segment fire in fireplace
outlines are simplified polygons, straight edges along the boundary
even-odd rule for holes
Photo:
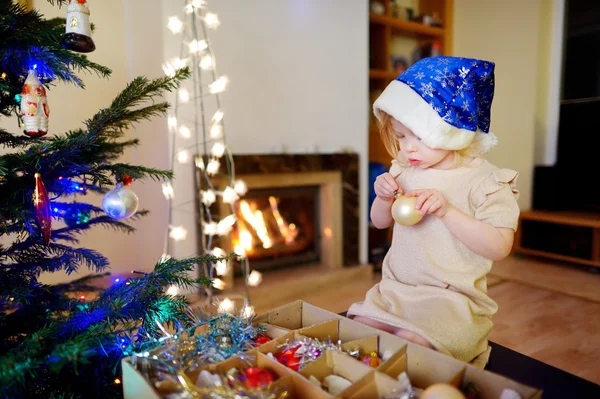
[[[268,269],[297,264],[320,262],[319,186],[293,186],[289,187],[252,189],[241,200],[237,202],[235,211],[238,221],[237,225],[232,234],[233,246],[242,245],[254,269]]]

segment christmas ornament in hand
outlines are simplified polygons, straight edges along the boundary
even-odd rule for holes
[[[66,32],[63,38],[63,46],[70,50],[83,53],[88,53],[95,50],[95,44],[91,37],[91,31],[89,19],[90,13],[87,0],[71,0],[67,6],[66,28]]]
[[[129,176],[124,176],[123,178],[119,179],[116,188],[108,192],[104,197],[102,202],[102,206],[106,214],[108,214],[111,218],[119,220],[125,219],[131,217],[137,211],[139,203],[138,197],[135,193],[129,186],[133,179]]]
[[[404,226],[409,226],[414,225],[421,221],[423,217],[415,207],[417,197],[407,197],[396,193],[396,199],[392,205],[391,212],[393,217],[396,222]]]
[[[33,195],[33,202],[35,209],[35,213],[36,219],[41,230],[44,241],[47,246],[50,242],[51,230],[51,223],[52,221],[51,216],[50,201],[44,184],[39,173],[35,173],[35,187]]]
[[[21,97],[21,114],[24,125],[24,133],[31,137],[39,137],[47,135],[50,110],[47,101],[46,89],[41,83],[35,70],[30,70],[26,80],[22,88]]]

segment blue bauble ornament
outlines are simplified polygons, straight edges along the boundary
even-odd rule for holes
[[[116,188],[108,192],[104,197],[102,202],[102,206],[106,214],[110,216],[111,218],[119,220],[125,219],[131,217],[137,211],[139,203],[139,199],[132,189],[119,183]]]

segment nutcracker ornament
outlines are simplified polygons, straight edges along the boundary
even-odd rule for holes
[[[91,37],[91,31],[89,19],[90,13],[89,7],[86,0],[71,0],[67,6],[66,28],[66,32],[63,38],[63,46],[70,50],[83,53],[88,53],[95,50],[95,44]]]
[[[24,125],[24,133],[31,137],[39,137],[47,135],[50,110],[47,101],[46,89],[40,81],[38,77],[37,73],[34,69],[29,71],[27,78],[23,86],[21,94],[21,114]]]

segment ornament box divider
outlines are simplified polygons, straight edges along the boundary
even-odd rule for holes
[[[267,322],[289,330],[289,332],[245,353],[257,355],[257,363],[270,365],[281,373],[282,377],[273,383],[277,386],[284,385],[290,387],[290,399],[329,398],[370,398],[375,393],[390,391],[397,381],[396,379],[402,371],[406,371],[412,385],[419,388],[425,388],[437,382],[443,382],[463,387],[472,381],[479,389],[479,399],[498,398],[504,388],[514,389],[523,399],[541,399],[541,391],[450,357],[439,352],[413,344],[391,334],[367,326],[359,333],[368,335],[357,340],[372,347],[373,343],[372,336],[377,336],[379,353],[386,347],[395,351],[392,356],[376,368],[367,365],[347,354],[335,351],[333,356],[344,358],[343,362],[357,368],[358,373],[368,367],[368,373],[356,381],[340,395],[333,396],[311,383],[305,375],[288,368],[267,355],[288,339],[302,337],[301,330],[306,334],[323,334],[326,328],[330,328],[337,323],[340,332],[349,328],[354,322],[341,316],[302,301],[296,301],[256,316],[254,323]],[[153,385],[132,363],[130,358],[123,358],[122,362],[124,398],[131,399],[140,397],[154,399],[162,398]],[[219,367],[217,363],[206,367]],[[369,396],[359,396],[366,391]],[[320,356],[316,361],[325,362]],[[353,336],[345,332],[345,337]],[[237,362],[229,359],[225,362]]]
[[[340,396],[345,399],[377,399],[392,392],[395,389],[400,389],[402,386],[399,381],[381,372],[376,371],[369,374],[342,393]]]

